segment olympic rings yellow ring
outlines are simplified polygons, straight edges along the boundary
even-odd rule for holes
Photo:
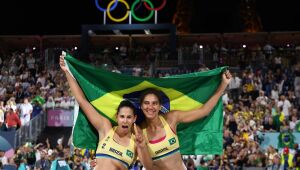
[[[107,10],[107,15],[112,21],[117,22],[121,22],[127,19],[129,15],[130,9],[129,4],[124,0],[117,0],[122,3],[126,6],[127,11],[124,17],[120,18],[116,18],[112,17],[111,12],[110,14],[110,10]],[[112,1],[108,4],[107,9],[110,9],[113,3],[115,3],[115,1]]]

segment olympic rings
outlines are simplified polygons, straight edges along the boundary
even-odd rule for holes
[[[126,1],[127,0],[111,0],[108,5],[106,9],[105,9],[101,7],[100,6],[98,2],[100,0],[95,0],[96,7],[101,11],[104,12],[106,12],[109,19],[115,22],[121,22],[127,19],[129,15],[130,10],[131,12],[131,14],[134,19],[141,22],[145,22],[149,20],[153,17],[154,13],[154,11],[158,11],[163,9],[165,7],[167,0],[163,0],[162,4],[159,7],[155,8],[154,7],[153,3],[149,0],[135,0],[131,7],[129,5]],[[111,15],[111,11],[115,9],[119,3],[117,2],[119,2],[123,3],[126,7],[126,13],[123,17],[119,18],[115,18]],[[144,18],[139,18],[141,17],[136,16],[135,11],[137,11],[142,5],[142,4],[150,11],[149,15]],[[138,6],[135,10],[135,8],[138,4]]]
[[[146,3],[148,1],[144,0],[144,4],[147,9],[153,11],[154,10],[159,11],[164,8],[165,4],[166,6],[166,1],[168,0],[163,0],[163,2],[159,7],[155,8],[151,7],[152,6],[148,7],[150,6]]]
[[[121,22],[127,19],[129,15],[129,12],[130,8],[128,3],[124,0],[116,0],[122,3],[126,6],[127,11],[125,15],[123,16],[125,17],[120,18],[116,18],[112,17],[111,13],[110,15],[110,10],[107,10],[107,16],[113,21],[117,22]],[[106,8],[110,9],[110,8],[114,2],[115,1],[111,1],[108,5],[108,7]]]
[[[132,17],[136,20],[142,22],[148,21],[154,14],[154,12],[155,11],[151,10],[149,15],[148,16],[144,18],[140,18],[135,15],[135,11],[134,8],[137,4],[139,1],[140,0],[136,0],[132,5],[131,10]],[[151,7],[152,9],[153,7],[153,5],[151,1],[149,0],[144,0],[144,3],[148,3]]]
[[[95,4],[98,9],[103,12],[106,12],[107,10],[108,9],[105,9],[101,7],[100,6],[98,2],[100,0],[95,0]],[[111,6],[113,7],[109,9],[109,11],[110,11],[114,10],[117,6],[118,4],[118,0],[113,1],[115,2],[113,6]]]

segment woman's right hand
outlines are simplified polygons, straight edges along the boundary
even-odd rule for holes
[[[59,63],[62,70],[65,72],[67,71],[67,68],[64,61],[65,54],[61,54],[63,55],[60,55],[60,59]]]
[[[137,147],[138,147],[142,148],[146,146],[146,143],[145,138],[143,134],[141,129],[134,123],[134,128],[135,140]]]

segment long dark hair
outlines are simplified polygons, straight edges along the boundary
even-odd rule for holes
[[[140,104],[142,104],[145,98],[148,94],[152,94],[156,96],[158,98],[159,104],[162,104],[162,96],[161,91],[158,90],[153,88],[149,88],[144,91],[142,93],[140,97]]]
[[[136,111],[134,106],[133,103],[132,103],[128,100],[123,100],[119,105],[117,109],[117,114],[119,114],[120,109],[124,107],[127,107],[132,109],[134,114],[135,115],[136,115]]]

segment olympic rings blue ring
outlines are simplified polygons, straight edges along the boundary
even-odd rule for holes
[[[103,12],[106,12],[107,10],[108,9],[105,9],[101,7],[100,6],[98,2],[100,0],[95,0],[95,4],[97,8],[98,9]],[[109,10],[110,11],[114,10],[117,6],[118,4],[118,0],[115,0],[115,3],[114,4]]]

